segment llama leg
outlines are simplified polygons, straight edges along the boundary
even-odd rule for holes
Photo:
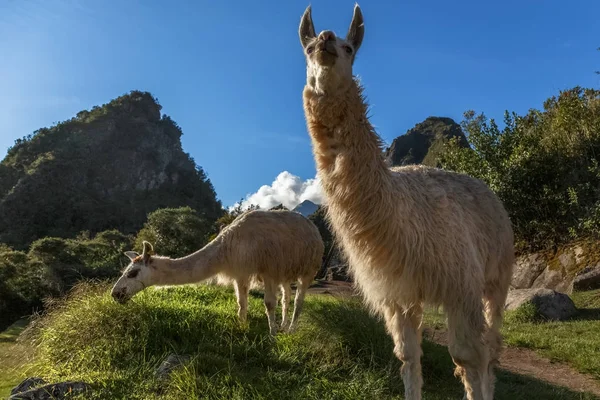
[[[503,343],[502,336],[500,332],[503,320],[504,306],[506,299],[506,291],[495,285],[490,285],[486,290],[485,296],[486,304],[486,317],[488,328],[486,335],[486,342],[489,346],[490,356],[488,367],[488,395],[490,399],[493,398],[495,387],[495,377],[494,368],[498,365]]]
[[[480,299],[473,299],[463,298],[463,302],[458,309],[447,306],[449,342],[448,349],[456,366],[455,375],[461,378],[465,389],[466,400],[493,400],[489,393],[489,382],[488,375],[489,353],[484,343],[485,322],[483,312],[483,305]]]
[[[423,382],[421,372],[421,357],[422,353],[421,344],[421,333],[420,326],[422,318],[422,310],[420,306],[413,307],[405,312],[402,308],[395,305],[390,305],[384,307],[383,312],[387,330],[392,337],[395,345],[394,352],[398,359],[402,361],[401,373],[405,389],[405,400],[421,400],[421,390]]]
[[[285,331],[288,328],[290,321],[288,317],[288,308],[291,296],[291,288],[289,283],[285,283],[281,285],[282,296],[281,300],[282,310],[282,315],[281,330]]]
[[[238,317],[241,322],[246,322],[247,317],[248,299],[249,283],[245,280],[237,280],[234,282],[234,286],[237,299],[238,307]]]
[[[306,292],[312,281],[312,277],[304,277],[299,279],[296,291],[293,314],[291,324],[287,332],[294,332],[297,328],[298,320],[303,308],[303,304]]]
[[[271,279],[264,278],[264,302],[270,331],[271,335],[276,335],[278,330],[276,321],[275,316],[275,311],[277,303],[277,296],[276,292],[277,286]]]

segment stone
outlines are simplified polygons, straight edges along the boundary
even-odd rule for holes
[[[565,278],[561,270],[553,269],[548,265],[539,276],[535,280],[531,286],[532,289],[542,288],[551,289],[556,289],[561,283]]]
[[[71,395],[77,395],[85,393],[91,389],[90,385],[84,382],[76,381],[67,381],[64,382],[49,384],[11,395],[7,400],[59,400],[64,399]]]
[[[600,288],[600,267],[583,270],[582,273],[576,276],[573,281],[573,291],[578,291],[591,290]]]
[[[29,377],[22,381],[21,383],[11,390],[10,395],[12,395],[24,392],[34,387],[46,384],[47,383],[44,379],[37,377]]]
[[[545,259],[539,254],[536,253],[521,257],[516,260],[511,282],[511,286],[516,289],[520,289],[531,288],[531,287],[535,281],[545,269],[547,267]]]
[[[577,312],[575,305],[568,295],[549,289],[541,288],[535,289],[517,289],[509,291],[505,307],[505,309],[510,311],[515,310],[525,304],[530,302],[535,306],[538,313],[542,318],[549,320],[565,320],[574,316]]]
[[[183,364],[190,361],[191,357],[187,355],[179,355],[172,353],[164,360],[158,368],[156,372],[158,379],[164,379],[168,378],[171,372],[175,369],[179,367]]]

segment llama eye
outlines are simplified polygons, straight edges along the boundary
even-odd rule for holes
[[[351,47],[349,46],[345,46],[345,50],[347,54],[352,54],[352,50],[353,51]]]
[[[127,278],[134,278],[138,275],[139,271],[139,270],[135,269],[137,270],[133,270],[129,272],[128,271]]]
[[[313,47],[309,47],[306,49],[306,53],[309,54],[311,54],[314,50],[314,48]]]

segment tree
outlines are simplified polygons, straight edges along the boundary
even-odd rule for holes
[[[187,206],[178,208],[165,208],[157,210],[149,214],[147,221],[136,237],[135,244],[135,249],[141,253],[142,247],[142,242],[145,240],[153,244],[156,251],[163,255],[171,257],[181,257],[196,251],[205,245],[213,229],[213,225],[196,211]]]
[[[575,87],[547,100],[542,111],[532,109],[525,116],[505,113],[505,126],[501,131],[493,119],[489,120],[482,114],[476,115],[473,111],[465,113],[463,128],[468,134],[471,147],[462,149],[452,140],[446,145],[440,157],[442,167],[471,175],[484,181],[501,199],[509,212],[515,231],[517,246],[520,250],[536,250],[558,245],[570,240],[588,237],[600,238],[600,91]]]
[[[234,207],[227,211],[215,222],[214,233],[210,236],[209,241],[213,240],[218,234],[221,230],[230,224],[239,216],[246,211],[257,210],[261,208],[257,205],[251,204],[245,209],[242,205],[244,201],[242,197],[239,202],[236,203]]]

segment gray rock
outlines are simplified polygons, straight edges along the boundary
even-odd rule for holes
[[[190,361],[191,357],[187,355],[170,354],[161,364],[158,368],[156,372],[157,378],[162,380],[167,379],[172,371],[188,361]]]
[[[49,384],[32,389],[30,389],[20,393],[12,394],[8,400],[58,400],[67,398],[71,395],[77,395],[90,391],[90,385],[84,382],[74,381],[68,381],[53,384]]]
[[[506,310],[515,310],[521,306],[529,302],[535,306],[539,315],[545,319],[550,320],[564,320],[574,316],[577,312],[575,305],[568,295],[549,289],[540,288],[536,289],[517,289],[509,291],[505,307]]]
[[[595,268],[586,271],[576,276],[573,282],[573,291],[579,291],[596,289],[600,288],[600,268]]]
[[[10,395],[12,395],[24,392],[33,388],[34,387],[42,385],[47,383],[44,379],[37,377],[29,377],[22,381],[21,383],[11,390]]]
[[[531,287],[535,281],[545,269],[547,267],[545,259],[536,253],[530,255],[519,257],[516,261],[511,282],[511,286],[516,289],[520,289],[531,288]]]
[[[556,289],[561,283],[565,278],[561,270],[552,269],[550,266],[547,266],[541,274],[536,278],[531,287],[533,289],[539,288]]]

